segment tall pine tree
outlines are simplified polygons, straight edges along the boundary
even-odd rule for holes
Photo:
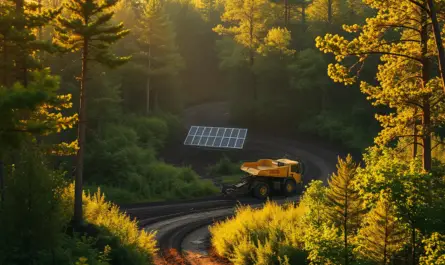
[[[400,250],[408,241],[408,234],[403,224],[396,217],[396,212],[393,204],[388,199],[384,193],[382,193],[376,207],[368,213],[364,219],[364,226],[359,231],[357,238],[358,246],[355,250],[358,255],[361,259],[370,260],[383,265],[390,264],[391,257]]]
[[[138,42],[140,50],[136,61],[144,67],[147,75],[146,96],[146,113],[157,109],[159,105],[159,98],[161,81],[172,80],[178,75],[180,70],[184,67],[183,59],[179,53],[175,41],[176,36],[173,27],[165,10],[165,3],[160,0],[145,0],[140,5],[138,17],[140,22],[137,26]]]
[[[375,140],[379,145],[386,145],[402,137],[410,139],[413,144],[413,158],[417,153],[417,146],[422,146],[423,167],[425,171],[431,171],[432,163],[432,146],[431,142],[432,134],[436,128],[445,121],[442,114],[445,107],[443,100],[444,95],[440,80],[433,72],[435,48],[431,45],[433,40],[426,11],[420,7],[425,1],[385,1],[365,0],[366,4],[378,11],[374,16],[366,20],[366,24],[362,26],[357,25],[343,26],[346,31],[354,34],[353,39],[349,40],[343,36],[328,34],[323,38],[317,37],[317,46],[322,52],[335,54],[337,64],[329,64],[328,71],[330,76],[334,81],[351,84],[355,82],[366,60],[375,55],[382,56],[376,77],[378,85],[365,82],[361,82],[361,89],[376,106],[382,105],[392,108],[394,112],[376,116],[382,125],[383,129]]]
[[[255,62],[256,52],[267,32],[268,23],[271,23],[271,3],[266,0],[230,0],[225,2],[225,10],[220,19],[227,24],[225,25],[221,24],[214,28],[214,31],[221,35],[228,35],[233,36],[234,40],[248,50],[248,62],[251,72],[251,84],[253,99],[257,100],[258,95],[256,81],[256,77],[252,69]]]
[[[110,22],[114,14],[110,9],[118,3],[118,0],[109,0],[105,1],[93,0],[74,0],[65,2],[64,6],[67,10],[67,15],[58,17],[58,23],[56,27],[57,39],[58,44],[70,51],[81,51],[82,66],[80,80],[80,97],[79,118],[78,135],[79,149],[77,154],[76,165],[75,190],[74,217],[73,221],[76,226],[80,225],[82,221],[82,199],[83,163],[85,147],[86,129],[86,112],[87,108],[86,104],[87,92],[86,85],[89,63],[93,61],[112,67],[119,66],[129,60],[129,57],[118,57],[112,54],[109,47],[129,33],[124,27],[122,23],[114,25]]]
[[[343,243],[344,241],[344,264],[349,264],[350,260],[350,237],[357,229],[360,223],[361,214],[363,213],[363,204],[357,191],[353,189],[353,182],[356,176],[357,165],[353,160],[351,155],[348,155],[345,160],[338,158],[337,173],[332,175],[329,181],[329,187],[327,192],[327,196],[329,208],[328,213],[331,222],[343,230],[344,236]]]

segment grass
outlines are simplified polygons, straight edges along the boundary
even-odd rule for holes
[[[303,228],[302,220],[305,210],[302,206],[296,206],[292,205],[280,206],[273,202],[269,202],[261,209],[254,209],[248,206],[237,209],[236,215],[231,219],[217,223],[210,228],[211,238],[211,243],[217,254],[228,259],[236,265],[245,265],[247,264],[264,265],[306,264],[306,253],[302,251],[301,240]]]

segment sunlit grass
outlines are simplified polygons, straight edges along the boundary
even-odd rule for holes
[[[285,259],[290,257],[293,262],[299,258],[303,253],[298,249],[302,249],[301,240],[303,226],[301,220],[305,211],[303,207],[291,205],[280,206],[273,202],[269,202],[261,209],[254,209],[249,206],[242,207],[237,209],[235,217],[226,221],[219,222],[210,228],[212,239],[211,243],[217,254],[227,258],[236,265],[247,264],[286,264]]]

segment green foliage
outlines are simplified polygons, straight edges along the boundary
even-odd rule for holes
[[[255,51],[261,44],[263,38],[267,32],[266,22],[271,11],[271,3],[264,0],[253,0],[239,1],[231,0],[224,3],[224,12],[221,17],[222,21],[227,23],[230,25],[225,27],[221,24],[214,28],[214,31],[223,35],[233,35],[235,41],[251,51]]]
[[[97,239],[92,237],[75,235],[71,237],[64,235],[57,248],[52,253],[48,252],[43,252],[40,256],[40,260],[41,264],[49,264],[52,262],[59,264],[73,264],[90,265],[110,265],[110,248],[107,244],[102,250],[97,247]]]
[[[63,16],[59,16],[57,20],[56,33],[57,44],[70,51],[74,51],[88,47],[90,48],[88,53],[84,53],[85,59],[94,60],[102,64],[112,67],[120,65],[129,60],[129,57],[117,57],[110,53],[110,45],[127,35],[129,31],[124,29],[123,24],[111,25],[109,23],[115,13],[108,10],[117,4],[118,0],[103,1],[91,0],[75,0],[73,1],[64,1],[64,7],[70,11],[69,17]]]
[[[154,161],[155,157],[152,149],[145,149],[138,145],[139,138],[135,131],[128,127],[120,125],[109,124],[102,127],[101,134],[99,134],[89,146],[85,159],[85,172],[86,180],[95,183],[100,183],[112,185],[121,185],[129,182],[130,179],[133,179],[144,170],[144,165]]]
[[[325,222],[327,214],[327,209],[326,205],[327,203],[327,199],[326,195],[327,189],[321,180],[314,180],[309,183],[304,192],[301,202],[302,205],[307,208],[304,217],[307,224],[314,227],[319,227]]]
[[[0,143],[5,151],[9,148],[18,148],[23,140],[35,139],[36,134],[40,137],[59,133],[64,130],[71,129],[77,120],[77,115],[68,116],[64,112],[72,107],[71,98],[71,94],[62,95],[58,94],[59,86],[59,78],[50,75],[48,68],[41,71],[30,72],[32,79],[26,88],[18,82],[11,87],[5,87],[0,85]],[[58,145],[48,144],[49,153],[61,154],[72,153],[76,147],[76,142],[71,143],[62,143]],[[26,117],[22,114],[29,113]]]
[[[109,199],[118,203],[130,202],[188,198],[212,194],[218,192],[217,188],[209,181],[202,180],[195,172],[188,168],[177,168],[156,160],[155,149],[160,149],[164,146],[169,129],[165,121],[155,117],[132,116],[124,122],[129,125],[120,125],[111,123],[102,125],[100,132],[91,140],[85,160],[85,178],[88,183],[96,185],[104,184]]]
[[[325,223],[323,226],[316,228],[310,227],[306,232],[304,240],[305,244],[304,248],[308,251],[308,258],[307,258],[311,265],[320,264],[344,264],[344,251],[345,253],[344,243],[338,229],[332,226],[327,226]]]
[[[107,254],[111,264],[136,264],[140,265],[147,264],[153,264],[153,258],[157,250],[156,247],[155,234],[149,233],[144,230],[139,230],[136,220],[131,220],[129,216],[121,212],[117,206],[105,200],[105,195],[98,189],[96,193],[92,194],[83,193],[84,211],[85,220],[99,229],[95,246],[104,249],[108,248]],[[64,198],[68,203],[72,205],[74,198],[74,185],[70,185],[64,192]]]
[[[210,228],[212,239],[212,245],[219,255],[229,258],[231,262],[236,265],[249,264],[259,264],[263,265],[270,264],[286,264],[284,260],[288,260],[288,264],[305,264],[306,254],[302,247],[302,236],[305,229],[301,222],[304,210],[300,207],[295,207],[291,205],[288,207],[282,207],[270,202],[261,209],[256,210],[249,207],[244,207],[237,209],[235,218],[220,222]]]
[[[431,237],[427,238],[422,242],[425,246],[425,253],[420,259],[419,264],[424,265],[441,265],[445,264],[445,237],[438,233],[436,232],[431,235]]]
[[[370,211],[364,218],[364,223],[357,236],[357,246],[355,250],[358,253],[359,259],[367,260],[375,262],[377,264],[390,264],[390,262],[396,253],[401,251],[403,247],[407,244],[408,236],[408,232],[402,221],[396,217],[396,209],[392,203],[388,200],[387,196],[382,192],[375,208]]]
[[[49,41],[42,40],[37,38],[35,31],[51,22],[56,16],[60,12],[60,8],[41,8],[36,2],[30,1],[21,1],[8,0],[0,2],[0,41],[2,44],[0,50],[2,60],[0,63],[0,85],[8,87],[17,82],[21,83],[25,88],[28,84],[28,72],[38,70],[43,67],[35,54],[44,52],[53,52],[55,48]]]
[[[0,242],[0,264],[32,264],[34,260],[38,260],[41,251],[56,248],[61,236],[60,232],[71,217],[64,212],[64,206],[61,202],[62,194],[64,183],[61,172],[52,172],[47,168],[42,154],[31,145],[26,148],[22,148],[20,155],[20,161],[8,170],[8,176],[5,181],[4,200],[0,209],[0,236],[2,239]]]
[[[163,105],[172,100],[171,94],[175,93],[179,93],[175,79],[184,67],[184,62],[182,57],[179,53],[175,41],[176,35],[171,22],[165,10],[165,2],[157,0],[148,0],[140,3],[137,13],[140,22],[136,26],[137,36],[137,44],[139,47],[139,52],[135,62],[142,66],[147,76],[147,89],[146,93],[150,93],[149,97],[154,96],[154,100],[149,100],[152,102],[147,102],[147,110],[151,109],[158,110],[160,97],[166,98]],[[153,101],[155,107],[150,107]]]
[[[344,159],[338,158],[337,173],[334,173],[328,181],[329,187],[326,194],[328,207],[329,207],[328,214],[330,221],[338,227],[342,229],[346,237],[358,228],[361,220],[360,215],[364,212],[363,203],[358,193],[354,188],[354,182],[356,181],[357,175],[356,171],[358,166],[353,160],[351,155],[349,155]]]
[[[148,197],[167,199],[190,198],[208,195],[218,193],[219,189],[209,180],[202,180],[191,168],[178,168],[161,162],[157,162],[148,166],[147,186],[145,192]]]
[[[356,82],[363,64],[373,55],[381,55],[376,76],[377,84],[364,80],[360,85],[361,90],[375,106],[385,106],[394,110],[387,113],[379,114],[375,117],[380,123],[383,129],[375,139],[376,144],[387,145],[393,141],[403,137],[408,137],[417,149],[418,141],[422,141],[423,157],[423,166],[426,171],[431,171],[431,134],[438,125],[444,122],[442,114],[444,106],[440,99],[443,97],[443,89],[440,80],[430,67],[431,61],[436,59],[433,45],[428,45],[434,40],[429,28],[423,25],[427,22],[426,1],[415,3],[408,1],[402,3],[396,2],[382,4],[377,1],[369,0],[364,2],[376,10],[374,16],[368,19],[363,26],[356,24],[348,26],[344,25],[344,30],[352,34],[352,40],[340,35],[326,34],[324,38],[316,37],[317,47],[325,53],[332,53],[335,57],[336,63],[331,63],[328,67],[328,72],[333,81],[349,84]],[[413,156],[417,155],[417,151],[413,151]],[[385,23],[390,25],[382,28]]]
[[[160,150],[165,144],[169,135],[170,128],[167,123],[163,119],[155,117],[151,117],[147,118],[142,116],[135,116],[126,118],[126,122],[130,128],[132,128],[137,134],[139,143],[141,147],[148,148],[153,148],[156,150]]]
[[[240,163],[236,163],[232,162],[230,158],[224,155],[215,165],[212,165],[208,167],[208,171],[210,175],[215,176],[233,175],[237,174],[238,175],[243,172],[240,169]]]

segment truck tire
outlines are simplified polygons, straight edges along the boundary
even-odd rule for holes
[[[283,195],[287,197],[289,197],[295,195],[297,192],[297,185],[295,181],[296,180],[291,179],[287,179],[284,183],[283,190]]]
[[[268,184],[264,182],[256,182],[253,189],[253,194],[256,198],[264,200],[268,197],[269,197],[270,192],[270,188]]]

